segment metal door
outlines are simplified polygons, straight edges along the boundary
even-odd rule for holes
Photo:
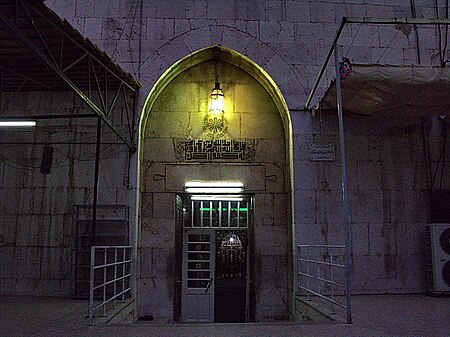
[[[214,322],[214,281],[215,259],[215,239],[213,233],[209,230],[185,229],[183,235],[182,280],[182,289],[181,318],[183,322]]]

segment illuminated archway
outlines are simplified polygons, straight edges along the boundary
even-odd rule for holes
[[[292,257],[292,126],[288,110],[282,94],[273,80],[262,68],[248,58],[228,48],[213,46],[198,51],[189,55],[176,63],[163,74],[152,89],[145,103],[140,125],[139,159],[141,212],[139,245],[141,252],[141,271],[147,255],[153,256],[158,248],[166,261],[177,261],[170,250],[177,251],[176,241],[169,238],[164,242],[170,247],[163,247],[159,236],[176,231],[176,195],[184,193],[184,184],[188,180],[205,176],[210,180],[230,180],[239,177],[245,184],[245,191],[254,197],[256,210],[254,231],[255,243],[255,274],[261,275],[273,265],[281,266],[280,270],[274,269],[270,280],[256,280],[254,294],[257,319],[268,317],[286,317],[288,309],[268,308],[269,299],[264,305],[263,300],[273,296],[271,282],[282,274],[285,280],[293,278]],[[233,97],[230,109],[233,113],[228,115],[233,125],[222,140],[236,142],[249,137],[259,142],[260,150],[251,161],[233,162],[216,162],[208,161],[188,163],[175,156],[178,140],[207,139],[198,125],[206,108],[206,102],[215,80],[213,69],[217,67],[223,79],[225,96]],[[148,313],[145,308],[160,305],[150,299],[141,299],[152,290],[170,301],[167,288],[155,281],[158,276],[141,275],[140,306],[141,313]],[[292,284],[286,282],[280,289],[280,306],[286,305],[290,298]],[[169,315],[170,306],[176,307],[175,300],[159,311],[160,316]],[[171,284],[173,276],[167,269],[163,284]],[[247,103],[237,92],[252,96]],[[246,104],[246,110],[234,109],[235,104],[241,108]],[[191,131],[191,115],[195,122]],[[147,216],[148,209],[152,210],[152,214]],[[238,83],[241,77],[244,83]],[[256,109],[252,104],[259,105]]]

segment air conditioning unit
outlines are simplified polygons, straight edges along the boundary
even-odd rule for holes
[[[428,253],[427,251],[428,259],[428,289],[430,293],[437,294],[450,294],[450,223],[437,223],[435,224],[428,224],[427,229]]]

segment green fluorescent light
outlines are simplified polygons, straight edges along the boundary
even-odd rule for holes
[[[0,121],[0,127],[32,127],[36,126],[36,121]]]

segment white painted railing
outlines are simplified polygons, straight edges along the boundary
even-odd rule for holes
[[[298,295],[306,294],[308,300],[315,296],[330,303],[330,309],[332,314],[336,314],[335,307],[336,306],[349,310],[348,305],[338,301],[337,296],[341,296],[345,294],[348,304],[350,294],[347,290],[346,273],[347,263],[345,263],[345,245],[298,245],[297,258],[297,271],[298,275],[297,280]]]
[[[132,246],[91,246],[90,273],[89,311],[89,325],[94,325],[94,311],[102,309],[102,316],[106,317],[106,313],[108,304],[116,308],[117,300],[125,301],[125,298],[131,294],[131,262],[132,264],[131,252]]]

